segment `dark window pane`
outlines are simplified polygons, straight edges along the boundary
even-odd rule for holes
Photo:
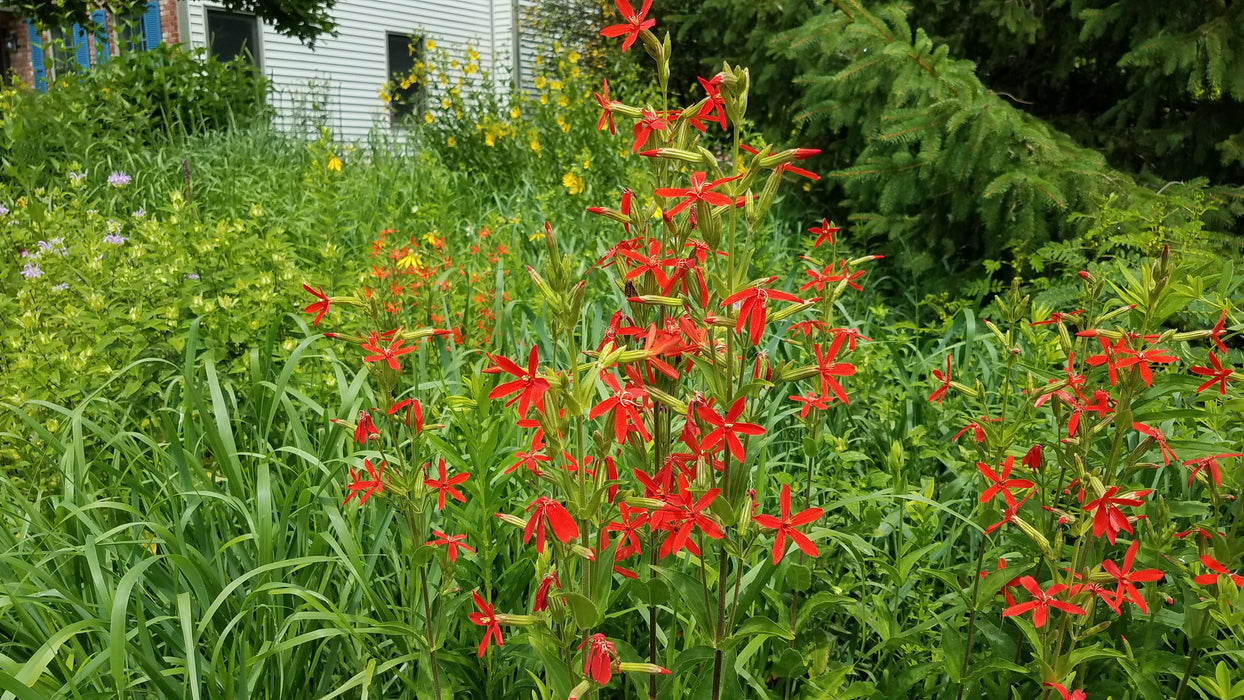
[[[142,13],[116,18],[116,30],[119,42],[119,53],[127,53],[145,50],[145,37]]]
[[[230,61],[240,56],[253,65],[257,65],[258,43],[258,25],[255,16],[208,10],[207,15],[210,54],[222,61]]]
[[[412,72],[417,62],[422,62],[424,54],[422,38],[417,36],[391,33],[387,35],[387,51],[389,75],[393,84],[392,88],[390,108],[393,122],[397,123],[422,111],[424,95],[422,80],[413,79]]]

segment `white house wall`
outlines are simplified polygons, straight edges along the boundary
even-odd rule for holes
[[[273,100],[287,129],[297,127],[305,121],[325,123],[339,137],[349,140],[364,138],[373,126],[389,124],[388,112],[378,93],[388,79],[386,37],[388,32],[421,35],[457,56],[462,56],[468,43],[479,52],[481,66],[493,69],[493,75],[505,81],[511,73],[512,0],[339,0],[332,10],[337,26],[337,36],[320,37],[312,51],[296,39],[277,34],[269,24],[261,25],[260,63],[274,90]],[[189,43],[194,47],[207,46],[206,9],[220,6],[201,0],[190,0],[186,6]]]

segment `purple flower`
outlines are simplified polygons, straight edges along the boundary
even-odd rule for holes
[[[52,289],[55,291],[66,291],[69,287],[69,283],[62,283],[53,286]]]
[[[9,213],[9,209],[6,207],[2,205],[0,205],[0,216],[6,215]]]
[[[73,184],[76,185],[80,184],[86,177],[88,175],[84,172],[70,172],[69,176]]]
[[[185,275],[185,279],[192,280],[196,280],[200,279],[200,276],[196,273],[190,273]]]
[[[115,234],[108,234],[103,239],[104,242],[114,245],[121,245],[128,241],[128,238]]]
[[[132,213],[133,217],[139,219],[143,218],[146,214],[145,209],[140,208]]]
[[[110,174],[108,178],[108,184],[114,187],[122,187],[130,183],[132,179],[128,174],[120,171],[117,171]]]
[[[44,273],[37,264],[31,263],[27,263],[21,272],[22,276],[28,279],[40,278]]]
[[[51,252],[63,256],[67,255],[67,249],[64,243],[63,237],[57,237],[44,241],[39,241],[37,244],[40,249],[40,253],[45,252]]]

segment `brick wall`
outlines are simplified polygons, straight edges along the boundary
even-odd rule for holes
[[[19,49],[9,55],[9,63],[11,71],[16,74],[16,79],[29,85],[33,83],[33,73],[29,42],[29,32],[26,22],[21,18],[9,13],[0,13],[0,40],[9,36],[15,37]]]
[[[178,0],[159,0],[162,38],[164,43],[172,45],[178,44],[180,39],[179,34],[179,25],[177,13]]]

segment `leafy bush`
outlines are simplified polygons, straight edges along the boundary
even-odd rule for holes
[[[167,142],[169,137],[208,132],[233,125],[265,122],[270,115],[266,100],[266,79],[242,60],[222,64],[201,49],[191,52],[163,44],[152,50],[126,53],[91,71],[70,74],[51,83],[45,95],[20,84],[0,92],[0,160],[3,177],[28,187],[49,185],[67,175],[74,162],[97,162],[148,146]]]

